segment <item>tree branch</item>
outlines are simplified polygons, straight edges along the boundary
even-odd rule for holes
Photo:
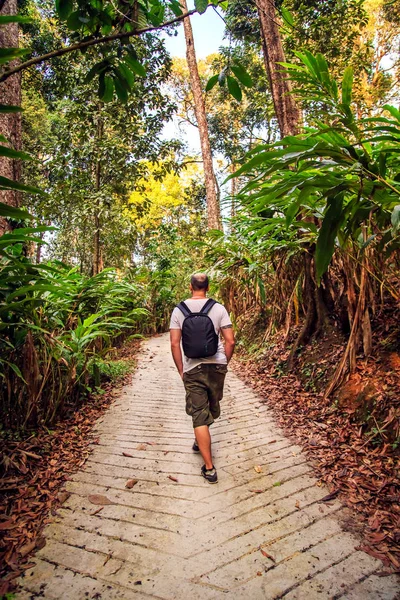
[[[67,53],[97,45],[106,43],[125,38],[128,38],[141,35],[141,34],[161,29],[182,21],[186,18],[197,12],[197,10],[193,9],[158,26],[153,26],[136,30],[131,32],[117,33],[100,38],[94,38],[76,43],[28,60],[19,64],[3,73],[0,77],[0,83],[4,81],[14,74],[19,72],[33,65],[41,63],[55,57],[63,55]],[[222,0],[216,1],[217,6]],[[211,3],[209,6],[213,6]]]

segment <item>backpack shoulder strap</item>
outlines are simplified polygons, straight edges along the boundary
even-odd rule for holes
[[[208,314],[208,313],[211,309],[217,302],[213,299],[211,298],[209,298],[203,307],[200,312],[200,314]]]
[[[192,314],[192,313],[184,301],[181,301],[177,306],[178,309],[183,313],[185,317],[187,317]]]

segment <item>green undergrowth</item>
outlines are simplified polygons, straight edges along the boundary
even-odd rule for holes
[[[1,237],[0,254],[0,421],[7,431],[23,431],[45,426],[50,427],[67,413],[76,408],[105,381],[116,381],[124,377],[134,365],[129,360],[116,358],[116,350],[128,341],[156,331],[164,326],[174,300],[173,282],[168,272],[156,273],[143,269],[138,273],[121,273],[111,267],[93,276],[80,272],[79,268],[59,261],[48,261],[37,264],[26,254],[30,243],[43,243],[39,235],[50,228],[43,226],[26,227],[35,219],[26,212],[0,203],[0,214],[12,221],[14,229]],[[168,290],[168,294],[161,295],[163,290]]]
[[[122,379],[132,371],[136,365],[136,361],[132,359],[105,360],[96,358],[91,365],[91,369],[94,377],[99,377],[100,381],[105,381],[116,382]]]

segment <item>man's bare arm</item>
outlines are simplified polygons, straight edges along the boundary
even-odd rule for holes
[[[180,344],[181,338],[181,329],[170,329],[170,335],[171,351],[176,367],[182,379],[183,377],[183,366],[182,353]]]
[[[226,326],[221,328],[221,333],[224,339],[225,345],[225,353],[227,358],[227,362],[229,363],[234,351],[235,344],[235,340],[234,333],[232,326]]]

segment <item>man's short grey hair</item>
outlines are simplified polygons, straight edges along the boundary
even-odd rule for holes
[[[191,285],[193,289],[197,291],[202,290],[207,290],[209,286],[209,280],[208,276],[204,273],[197,273],[192,275],[191,280]]]

